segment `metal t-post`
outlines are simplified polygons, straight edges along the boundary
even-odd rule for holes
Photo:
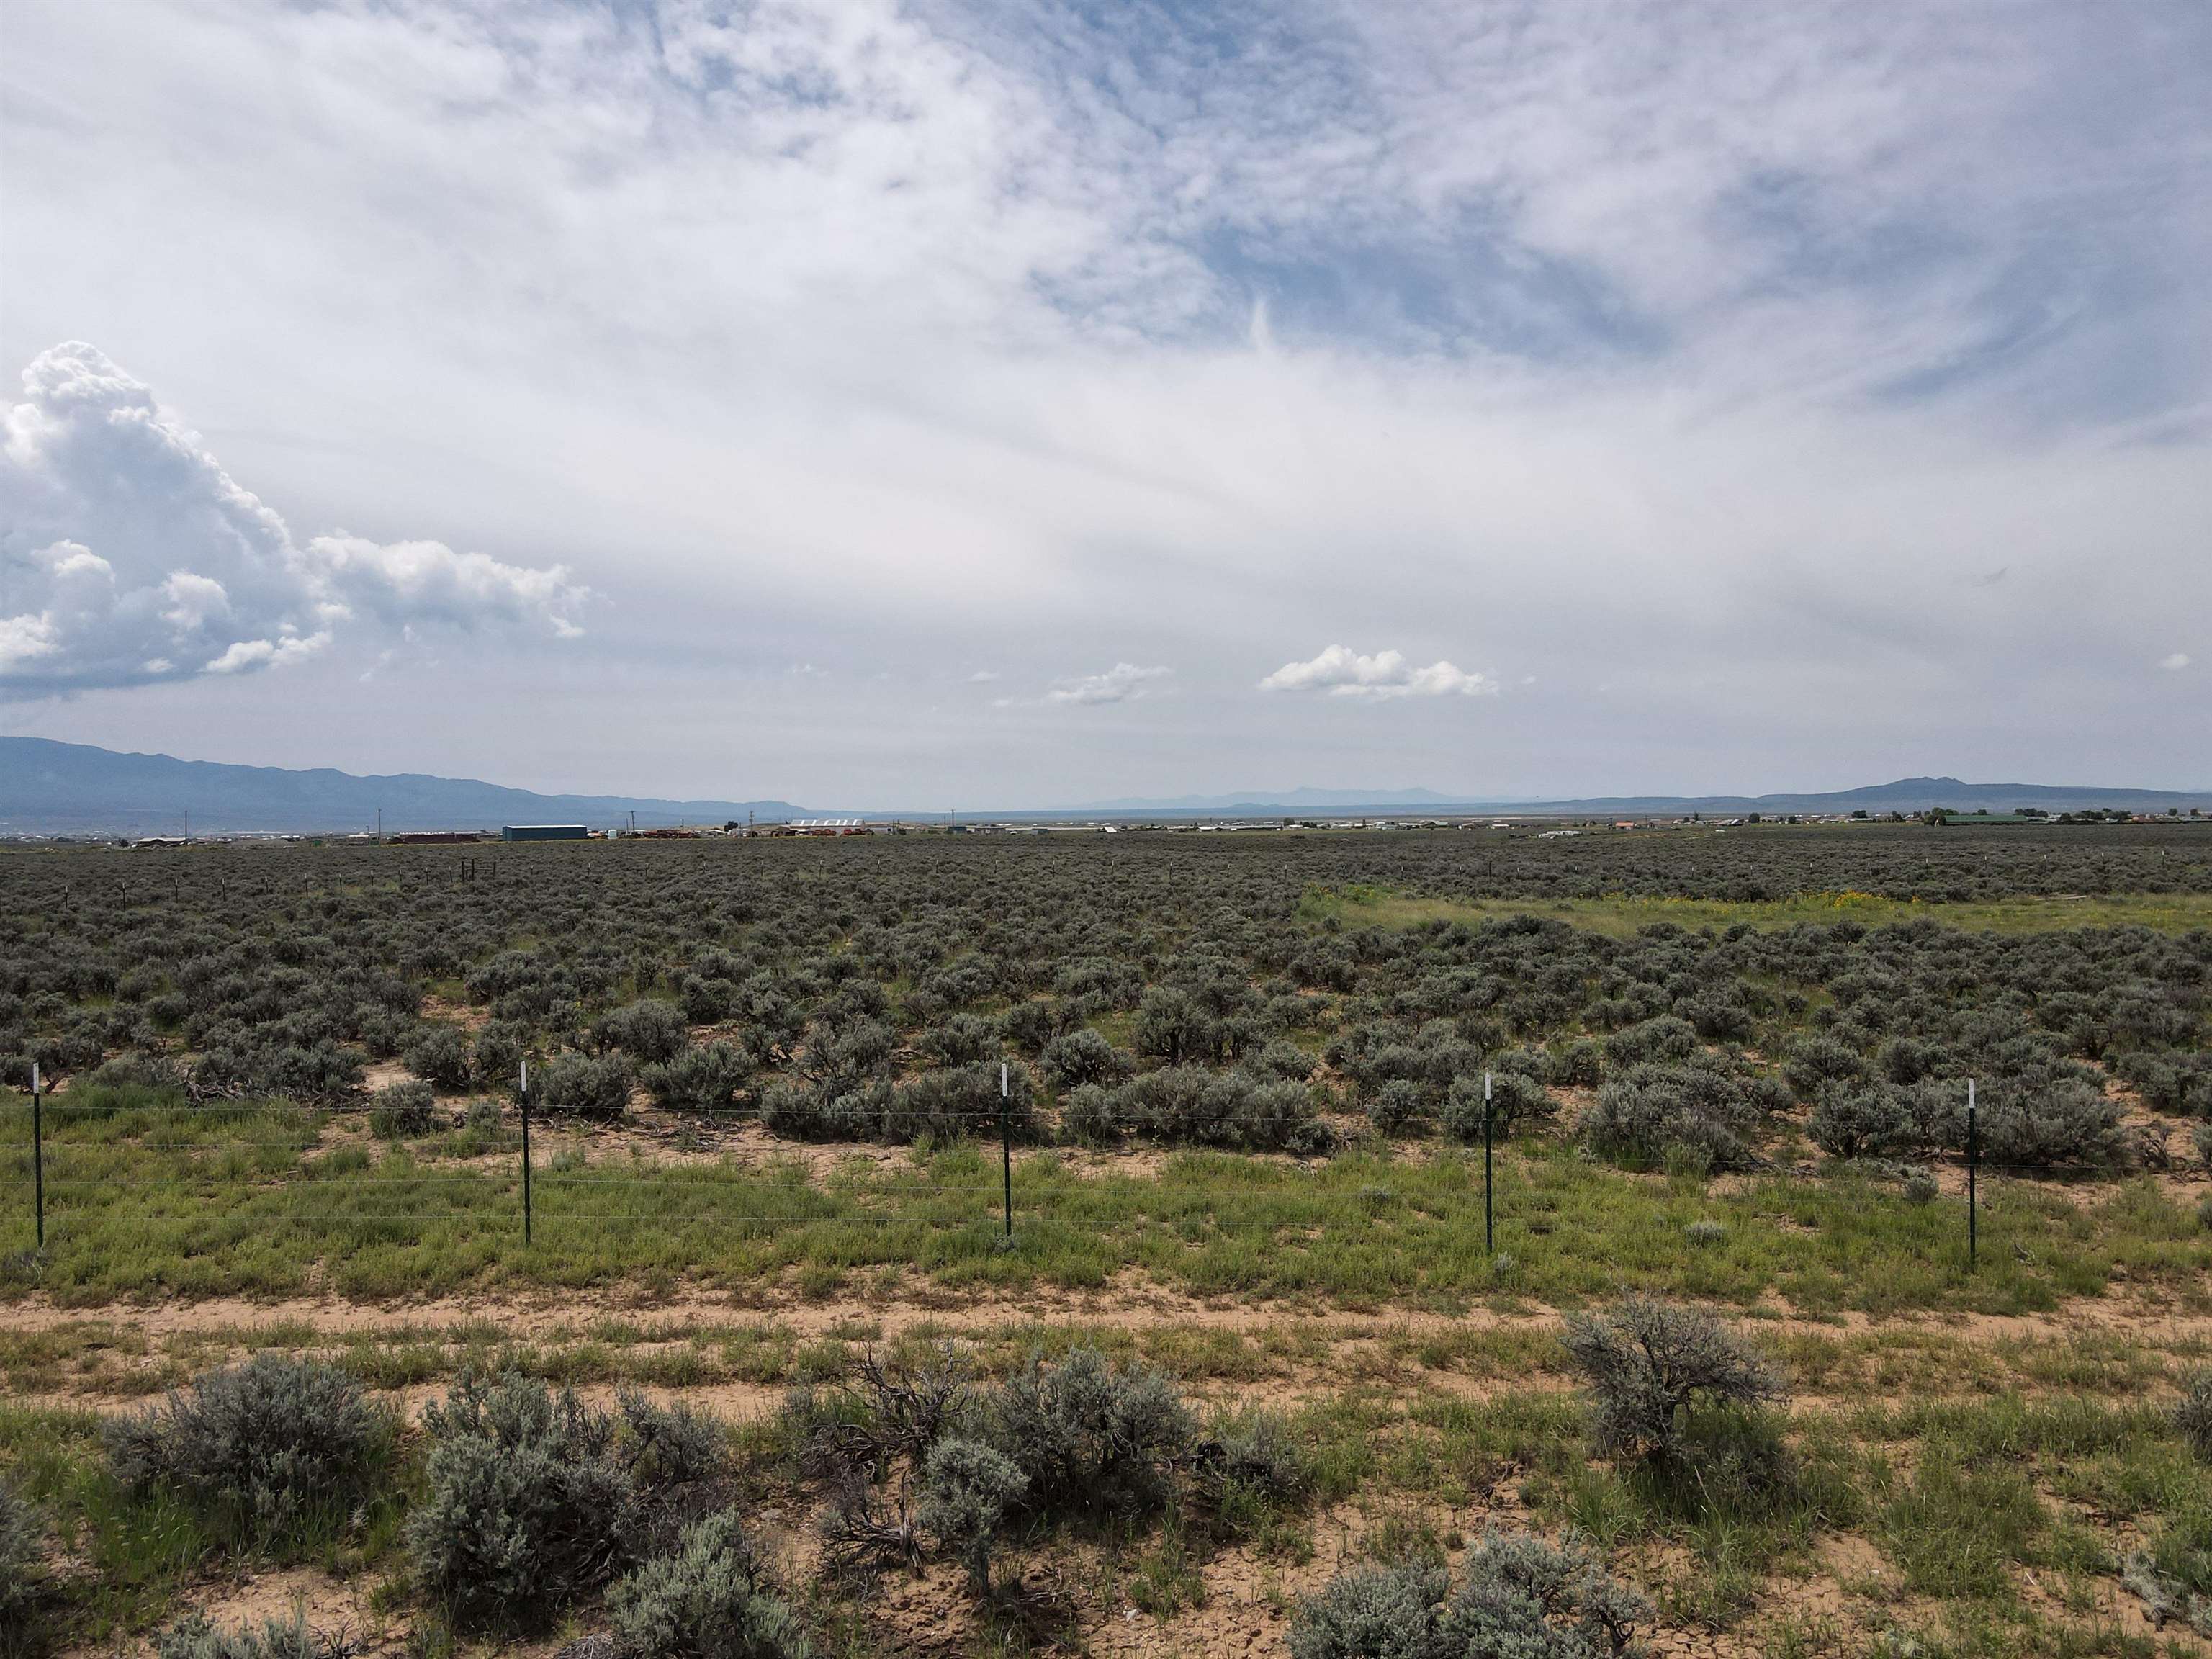
[[[521,1135],[522,1185],[526,1246],[532,1243],[532,1201],[528,1077],[527,1060],[521,1061],[520,1074],[520,1102]]]
[[[1002,1146],[1002,1164],[1005,1237],[1011,1240],[1012,1230],[1010,1104],[1009,1065],[1002,1060],[1001,1067],[1001,1103],[1000,1117]]]
[[[1970,1272],[1978,1267],[1978,1117],[1974,1080],[1970,1079],[1967,1110],[1967,1158],[1969,1220]]]
[[[42,1079],[39,1062],[33,1060],[32,1069],[32,1101],[33,1110],[33,1139],[34,1200],[37,1248],[43,1252],[46,1242],[43,1196]]]
[[[1492,1074],[1486,1071],[1484,1077],[1485,1103],[1483,1120],[1485,1219],[1486,1255],[1495,1257],[1492,1190]]]

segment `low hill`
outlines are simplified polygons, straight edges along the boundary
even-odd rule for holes
[[[299,770],[188,761],[25,737],[0,737],[0,834],[112,832],[139,835],[179,833],[188,813],[192,833],[354,831],[374,825],[380,808],[385,831],[492,829],[514,823],[580,822],[596,826],[628,825],[633,812],[639,828],[756,819],[773,822],[808,816],[801,808],[781,800],[682,800],[592,795],[550,795],[476,781],[411,774],[364,777],[328,769]]]

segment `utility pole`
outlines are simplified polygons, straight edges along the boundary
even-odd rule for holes
[[[188,842],[190,839],[189,816],[189,809],[185,807],[183,811],[183,831],[182,839]]]
[[[375,837],[376,844],[382,845],[384,840],[382,830],[381,809],[380,805],[376,809],[376,819]]]

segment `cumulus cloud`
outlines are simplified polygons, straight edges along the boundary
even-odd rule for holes
[[[1489,696],[1498,694],[1499,683],[1485,673],[1465,672],[1446,659],[1417,667],[1395,649],[1364,655],[1340,644],[1332,644],[1308,661],[1287,663],[1258,683],[1261,691],[1324,691],[1334,696],[1389,699],[1414,696]]]
[[[1103,673],[1061,678],[1046,693],[1048,702],[1065,704],[1090,705],[1115,703],[1139,698],[1173,672],[1165,666],[1143,666],[1121,661]]]
[[[152,392],[90,345],[72,341],[42,352],[23,373],[25,397],[0,419],[0,693],[21,696],[243,673],[297,663],[329,647],[342,629],[398,633],[421,623],[470,630],[486,624],[535,625],[566,639],[581,631],[573,617],[588,595],[562,568],[528,568],[424,540],[382,544],[338,532],[296,544],[281,517],[231,478],[198,440],[160,407]]]
[[[2185,669],[2191,665],[2191,658],[2185,653],[2175,652],[2161,659],[2157,665],[2162,671],[2177,672]]]

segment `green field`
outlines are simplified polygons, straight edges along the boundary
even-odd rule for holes
[[[1411,927],[1435,922],[1477,922],[1513,916],[1534,915],[1622,938],[1657,924],[1720,930],[1743,925],[1763,930],[1852,921],[1876,928],[1920,921],[1971,932],[2027,934],[2081,927],[2138,927],[2176,933],[2212,927],[2212,894],[2199,892],[2012,896],[1998,899],[1954,901],[1890,898],[1857,891],[1801,893],[1784,899],[1753,901],[1617,894],[1596,897],[1460,899],[1354,884],[1342,888],[1310,887],[1301,899],[1297,915],[1309,926]]]

